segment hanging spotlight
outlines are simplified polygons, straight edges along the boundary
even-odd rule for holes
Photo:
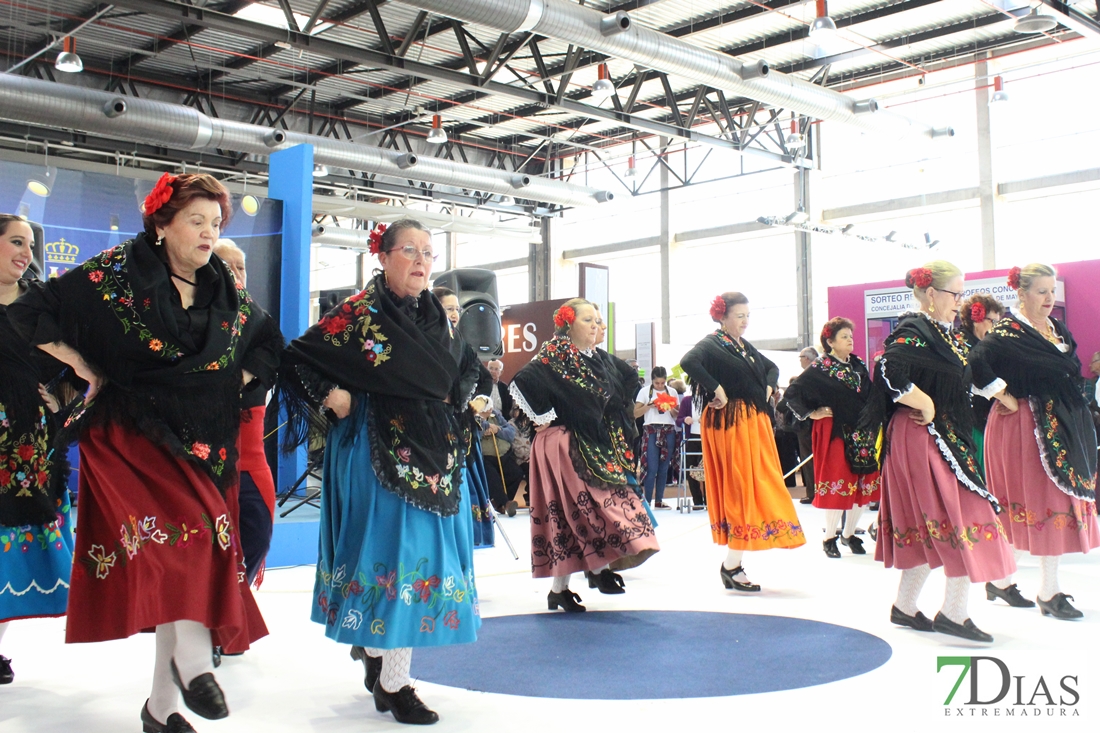
[[[44,198],[50,196],[50,189],[48,185],[36,179],[29,179],[26,186],[27,190],[36,195]]]
[[[70,73],[75,73],[83,71],[83,64],[81,59],[76,53],[75,39],[71,36],[66,36],[63,41],[63,52],[59,54],[55,62],[55,68],[59,71]]]
[[[631,155],[628,159],[628,167],[624,176],[632,178],[636,176],[636,163],[635,156]]]
[[[1057,21],[1053,18],[1038,13],[1038,7],[1036,6],[1025,16],[1016,20],[1014,24],[1013,30],[1018,33],[1025,34],[1035,34],[1053,30],[1057,25]]]
[[[798,132],[798,124],[796,120],[792,118],[790,124],[790,132],[785,141],[786,147],[791,150],[797,151],[805,147],[805,137],[802,133]]]
[[[1000,75],[994,77],[993,82],[994,92],[990,100],[989,104],[992,104],[1000,102],[1007,102],[1009,98],[1007,94],[1003,89],[1003,79]]]
[[[816,0],[816,16],[809,28],[809,36],[816,41],[822,41],[834,37],[837,31],[837,27],[832,18],[828,16],[826,0]]]
[[[853,223],[849,223],[842,227],[839,231],[843,234],[848,234],[857,226]]]
[[[442,144],[447,142],[448,138],[446,133],[441,126],[441,116],[437,114],[432,116],[432,125],[426,139],[429,144]]]
[[[315,164],[313,168],[312,174],[314,178],[324,177],[329,175],[329,170],[327,166],[322,164]]]
[[[593,99],[601,101],[608,98],[615,93],[615,88],[613,84],[609,79],[608,69],[606,64],[602,63],[597,67],[598,75],[598,79],[594,84],[591,91]]]

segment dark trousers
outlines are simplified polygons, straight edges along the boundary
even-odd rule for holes
[[[491,501],[498,511],[502,511],[506,503],[514,500],[520,483],[525,477],[523,469],[516,462],[510,449],[499,460],[496,456],[489,454],[484,455],[485,469]],[[503,483],[501,474],[503,468]]]
[[[798,431],[799,461],[803,460],[812,455],[812,429],[807,429]],[[813,496],[815,486],[813,464],[811,459],[801,467],[801,473],[807,496]]]
[[[686,457],[687,479],[687,483],[695,506],[701,506],[706,504],[705,490],[702,484],[691,476],[690,469],[703,464],[703,460],[701,455],[690,455],[691,454],[701,454],[702,450],[701,437],[690,433],[686,446],[686,450],[689,455]]]
[[[246,567],[248,581],[250,585],[255,579],[269,550],[273,531],[273,518],[258,488],[248,472],[241,472],[240,479],[239,506],[239,535]]]
[[[795,433],[788,430],[777,430],[775,434],[776,442],[782,470],[784,475],[791,471],[799,463],[798,452],[798,437]],[[797,482],[795,475],[791,475],[784,479],[786,487],[790,488],[795,487]]]

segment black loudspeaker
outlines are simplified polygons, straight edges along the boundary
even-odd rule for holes
[[[358,292],[355,288],[342,288],[344,289],[323,290],[319,291],[319,311],[322,316],[345,300]]]
[[[499,356],[503,353],[501,325],[497,296],[496,273],[491,270],[472,268],[463,268],[443,272],[433,280],[433,287],[446,287],[456,292],[462,312],[458,331],[482,359]]]

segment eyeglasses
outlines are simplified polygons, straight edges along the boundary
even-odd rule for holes
[[[956,292],[944,289],[936,288],[938,291],[943,292],[949,294],[953,296],[956,303],[961,302],[964,296],[963,293]]]
[[[420,255],[427,261],[436,262],[439,256],[435,254],[432,249],[428,249],[420,250],[411,245],[394,249],[399,252],[407,259],[414,262]]]

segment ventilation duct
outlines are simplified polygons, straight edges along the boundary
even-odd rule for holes
[[[889,112],[857,115],[855,109],[856,100],[838,92],[785,74],[764,72],[758,67],[749,68],[731,56],[697,46],[634,23],[624,10],[611,15],[565,0],[395,0],[403,4],[448,17],[510,33],[528,31],[631,62],[640,67],[676,75],[723,91],[819,119],[846,123],[865,129],[888,133],[932,135],[931,126]]]
[[[9,74],[0,74],[0,117],[13,121],[95,133],[123,140],[194,149],[220,149],[266,156],[277,150],[304,143],[313,145],[315,163],[402,179],[412,179],[440,185],[505,195],[516,193],[518,179],[527,179],[522,188],[524,198],[566,206],[590,206],[613,198],[610,192],[548,179],[411,154],[317,136],[210,117],[190,107],[132,97],[124,98],[79,86],[42,81]]]

